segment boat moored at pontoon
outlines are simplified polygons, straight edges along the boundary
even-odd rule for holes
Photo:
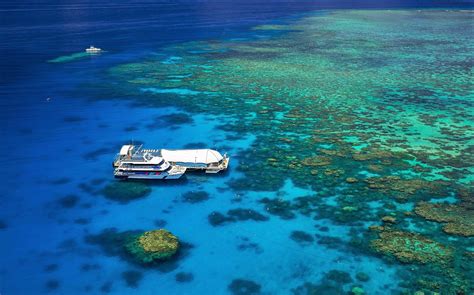
[[[187,168],[171,164],[160,156],[144,150],[139,145],[136,149],[134,145],[124,145],[115,159],[113,163],[114,169],[114,175],[116,178],[129,179],[179,179],[186,171]]]
[[[143,149],[142,146],[128,145],[123,145],[113,164],[117,174],[122,175],[125,169],[128,173],[132,171],[137,172],[161,172],[161,165],[168,165],[175,169],[171,171],[202,170],[208,173],[217,173],[228,168],[230,158],[226,154],[222,155],[217,151],[209,149],[188,149],[178,150],[156,149]],[[147,174],[147,177],[141,177],[135,174],[133,178],[153,178]]]

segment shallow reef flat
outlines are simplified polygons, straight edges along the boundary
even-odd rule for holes
[[[253,32],[269,36],[238,41],[218,40],[183,43],[163,49],[160,54],[141,62],[117,65],[106,73],[113,83],[96,85],[99,97],[136,97],[136,102],[146,105],[178,107],[190,113],[206,113],[212,115],[224,115],[235,120],[218,127],[241,136],[252,134],[256,138],[248,149],[239,154],[238,169],[242,176],[227,183],[228,187],[236,191],[277,191],[289,179],[298,187],[310,188],[318,194],[295,200],[282,201],[266,199],[261,201],[269,212],[291,223],[296,213],[315,219],[328,218],[335,222],[353,227],[351,241],[364,255],[379,256],[404,268],[413,275],[402,277],[396,287],[408,293],[416,291],[465,294],[473,292],[474,281],[472,221],[474,121],[472,11],[440,10],[359,10],[347,11],[341,10],[305,17],[288,24],[258,26]]]
[[[74,61],[86,58],[91,56],[91,54],[86,52],[79,52],[68,55],[60,56],[56,58],[47,61],[50,63],[65,63]]]

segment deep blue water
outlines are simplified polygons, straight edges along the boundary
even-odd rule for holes
[[[320,247],[302,249],[294,243],[270,238],[279,232],[312,229],[315,224],[302,218],[289,223],[274,218],[270,223],[254,223],[251,227],[238,224],[216,230],[208,224],[207,215],[213,211],[225,211],[237,202],[242,207],[262,193],[248,193],[244,197],[226,189],[223,183],[237,176],[238,158],[234,158],[229,172],[222,176],[190,175],[186,181],[171,184],[154,184],[152,194],[147,198],[126,204],[119,204],[84,190],[84,185],[99,186],[112,181],[111,160],[120,145],[131,140],[143,141],[148,147],[180,148],[189,143],[203,143],[210,147],[225,149],[232,155],[250,145],[252,137],[235,140],[229,147],[219,139],[225,138],[225,131],[214,129],[216,125],[225,122],[225,118],[197,115],[191,125],[159,128],[146,127],[158,116],[179,110],[133,106],[130,102],[110,100],[96,101],[89,96],[92,90],[79,87],[100,78],[104,70],[113,65],[146,58],[165,45],[194,40],[247,37],[253,34],[247,30],[257,24],[282,22],[316,9],[342,8],[419,7],[469,7],[473,2],[427,1],[322,1],[315,3],[308,1],[268,1],[264,2],[202,1],[187,2],[77,3],[19,3],[3,1],[0,5],[0,83],[1,165],[0,294],[42,294],[46,293],[71,294],[105,294],[100,288],[110,283],[110,294],[126,294],[132,291],[122,278],[123,271],[134,270],[142,272],[143,277],[133,292],[140,294],[226,294],[228,284],[237,277],[255,279],[268,294],[285,294],[299,281],[317,281],[325,271],[336,268],[364,271],[374,278],[367,286],[374,294],[383,294],[384,285],[391,284],[396,268],[376,259],[345,257],[338,251]],[[173,271],[142,270],[116,257],[104,255],[101,249],[84,241],[85,235],[98,233],[107,228],[126,230],[155,228],[157,219],[167,220],[166,227],[194,246],[189,255]],[[81,51],[92,44],[108,50],[104,55],[61,64],[46,63],[53,58]],[[210,194],[211,200],[198,204],[190,204],[179,201],[182,194],[194,190],[204,190]],[[289,181],[283,189],[263,196],[313,194],[295,187]],[[330,226],[330,235],[345,237],[348,229],[322,220],[320,226]],[[176,282],[175,274],[180,271],[193,273],[194,281],[187,283]],[[74,194],[79,200],[72,206],[62,206],[58,199]],[[246,251],[238,250],[238,245],[256,243],[258,247],[249,246]],[[306,270],[308,259],[317,272]]]

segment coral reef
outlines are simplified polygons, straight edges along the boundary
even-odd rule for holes
[[[264,215],[263,215],[252,209],[242,208],[235,208],[237,209],[232,209],[227,211],[228,216],[238,221],[244,221],[248,220],[259,221],[267,221],[268,219],[269,218]]]
[[[60,177],[62,178],[58,178],[50,181],[51,184],[56,185],[62,185],[70,182],[71,180],[70,178],[64,177]]]
[[[65,63],[75,61],[77,60],[86,58],[91,56],[92,55],[86,52],[78,52],[68,55],[60,56],[50,60],[47,61],[50,63]]]
[[[0,221],[0,230],[4,230],[8,228],[8,225],[5,221],[1,220]]]
[[[85,263],[86,264],[82,264],[80,268],[82,270],[80,271],[87,272],[93,270],[97,270],[101,268],[101,266],[97,264],[93,264]]]
[[[182,198],[184,202],[191,203],[197,203],[205,201],[209,199],[209,195],[207,192],[203,191],[192,191],[184,194],[183,194]]]
[[[153,222],[156,227],[161,228],[165,226],[166,226],[167,222],[166,220],[162,219],[155,219],[157,220],[153,220],[155,221]]]
[[[208,219],[209,223],[213,226],[218,226],[223,224],[227,222],[231,222],[235,221],[234,219],[223,214],[215,211],[213,212],[212,212],[208,215]]]
[[[180,125],[186,124],[190,124],[194,121],[192,117],[185,113],[174,113],[176,114],[171,114],[159,116],[154,119],[153,123],[147,125],[147,129],[153,130],[159,128],[163,128],[170,127],[175,128]]]
[[[345,294],[343,288],[340,286],[335,286],[331,284],[323,283],[317,285],[309,282],[306,282],[306,283],[291,290],[294,295],[326,295]]]
[[[293,294],[298,295],[321,294],[325,295],[342,294],[348,294],[345,292],[343,287],[353,281],[349,273],[343,271],[337,270],[332,270],[326,273],[325,273],[319,284],[315,284],[310,282],[307,282],[300,286],[292,290]]]
[[[287,220],[292,219],[296,216],[295,215],[292,211],[292,207],[290,202],[286,201],[276,198],[274,199],[264,198],[259,201],[264,204],[265,204],[265,210],[270,214],[278,216],[283,219]]]
[[[468,214],[474,207],[472,195],[472,127],[472,66],[469,56],[472,45],[466,37],[471,30],[471,14],[453,10],[448,12],[437,11],[398,10],[394,11],[336,11],[322,17],[305,17],[288,26],[261,26],[257,31],[286,30],[285,36],[251,41],[208,41],[187,43],[169,47],[164,51],[180,57],[179,62],[164,63],[161,56],[140,62],[115,66],[107,73],[114,83],[93,85],[100,97],[136,97],[136,102],[154,106],[173,106],[192,114],[202,113],[229,117],[217,128],[227,134],[229,140],[255,134],[255,138],[248,148],[237,153],[239,177],[227,181],[228,188],[237,191],[279,191],[289,179],[296,187],[312,189],[316,194],[287,199],[263,198],[261,203],[267,213],[288,221],[299,215],[315,219],[329,219],[335,224],[363,228],[366,221],[376,224],[369,233],[355,233],[350,241],[351,249],[365,250],[375,231],[381,231],[371,245],[375,251],[409,264],[400,268],[427,273],[443,287],[447,287],[445,278],[462,277],[470,267],[455,263],[444,270],[430,272],[439,265],[447,266],[449,261],[460,261],[470,241],[471,223]],[[207,218],[213,226],[244,220],[262,221],[266,218],[245,210],[231,213],[212,212]],[[295,289],[302,290],[318,290],[320,294],[345,291],[327,281],[318,286],[310,283]],[[418,202],[455,195],[465,209],[453,208],[459,204],[432,206]],[[346,247],[348,242],[336,237],[318,237],[317,243],[334,248]],[[457,237],[435,236],[439,228],[425,220],[444,222],[444,231]],[[416,291],[419,285],[417,276],[407,277],[407,290]],[[415,204],[418,217],[406,213]],[[450,216],[452,210],[461,213],[462,218]],[[445,24],[457,29],[447,31]],[[418,229],[423,235],[408,231]],[[355,236],[370,235],[364,240]],[[433,217],[424,211],[434,211]]]
[[[299,244],[304,246],[314,242],[314,237],[310,234],[303,231],[292,231],[290,235],[290,239],[298,243]]]
[[[397,222],[396,218],[392,216],[384,216],[380,219],[385,223],[389,223],[393,224]]]
[[[189,282],[193,281],[194,277],[195,276],[191,273],[187,272],[178,272],[175,276],[176,281],[182,283]]]
[[[447,223],[443,227],[443,231],[448,234],[458,235],[467,237],[474,236],[474,210],[463,207],[463,203],[459,204],[437,204],[426,202],[419,202],[415,209],[416,214],[428,220],[444,223]]]
[[[437,242],[418,234],[407,232],[386,230],[379,233],[379,239],[373,240],[371,244],[374,250],[385,255],[393,256],[403,263],[434,263],[444,265],[449,264],[453,258],[453,250]]]
[[[109,282],[105,282],[100,288],[100,291],[103,293],[110,293],[112,290],[112,284],[113,286],[112,282],[108,281]]]
[[[89,224],[91,220],[87,218],[78,218],[74,220],[74,223],[78,224],[83,225]]]
[[[58,200],[58,204],[63,208],[72,208],[76,206],[79,200],[79,197],[71,194],[63,197]]]
[[[143,273],[139,271],[131,270],[127,270],[129,271],[122,272],[122,277],[124,280],[127,286],[131,288],[136,288],[139,286],[139,282],[141,281],[143,277]]]
[[[120,232],[113,228],[108,228],[97,234],[93,235],[87,235],[84,240],[89,244],[100,246],[106,256],[116,256],[136,266],[148,267],[152,267],[162,272],[170,272],[176,269],[179,265],[178,263],[188,255],[194,245],[179,240],[179,247],[173,255],[172,250],[175,244],[175,240],[171,237],[171,243],[169,244],[170,248],[164,246],[166,252],[160,253],[146,252],[139,243],[139,239],[145,232],[141,230]],[[151,241],[145,240],[145,242],[150,242],[148,249],[154,249],[153,235],[151,235]],[[150,261],[151,258],[159,257],[163,257],[170,254],[166,259],[158,259]],[[162,232],[165,236],[170,237],[169,235]],[[157,247],[161,250],[161,244]]]
[[[230,223],[240,221],[245,221],[249,220],[258,221],[267,221],[268,217],[259,213],[253,209],[241,208],[237,208],[235,209],[231,209],[227,211],[227,215],[220,213],[215,211],[210,213],[208,216],[209,223],[214,226],[218,226],[226,223]]]
[[[364,282],[366,282],[370,280],[370,278],[366,273],[362,272],[358,272],[356,275],[356,279],[359,281]]]
[[[59,281],[55,279],[51,279],[46,282],[45,286],[47,290],[48,291],[52,291],[56,290],[60,287],[60,283]]]
[[[229,284],[228,288],[232,295],[253,295],[260,294],[261,288],[261,286],[255,282],[250,280],[242,279],[235,279]]]
[[[140,235],[139,235],[125,246],[128,252],[132,254],[135,259],[141,263],[148,264],[160,260],[165,260],[177,253],[179,246],[179,239],[168,231],[163,229],[158,230],[148,231]]]
[[[364,289],[358,286],[356,286],[351,289],[351,294],[356,295],[361,295],[365,294],[365,293]]]
[[[44,269],[45,272],[53,272],[57,270],[58,269],[58,265],[56,264],[49,264],[45,266]]]
[[[127,203],[133,200],[145,197],[151,193],[151,188],[147,185],[143,183],[139,182],[118,181],[109,184],[100,192],[107,198],[116,201],[120,203]]]
[[[237,247],[240,251],[249,250],[253,250],[256,254],[260,254],[263,253],[263,249],[261,248],[259,244],[252,242],[246,237],[241,237],[242,243],[237,246]]]
[[[336,270],[332,270],[325,274],[325,279],[336,282],[336,283],[341,284],[347,284],[352,282],[353,281],[349,273],[348,273],[344,271]]]

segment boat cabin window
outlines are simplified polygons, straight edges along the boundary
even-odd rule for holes
[[[151,154],[147,153],[144,154],[144,159],[148,161],[150,161],[153,157]]]

